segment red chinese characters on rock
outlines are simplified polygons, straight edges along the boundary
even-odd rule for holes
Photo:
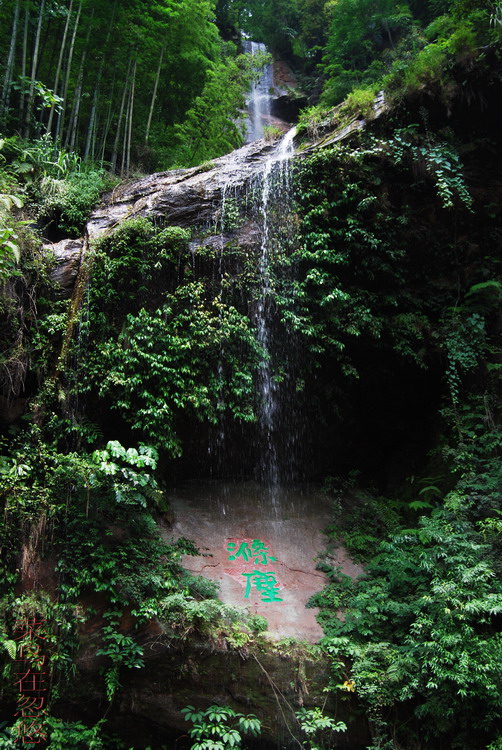
[[[45,628],[45,621],[42,617],[30,616],[17,625],[15,639],[18,643],[16,662],[18,666],[16,685],[19,691],[16,716],[19,720],[16,727],[17,733],[16,742],[20,744],[39,744],[47,740],[45,720],[47,714],[46,705],[47,681],[46,661],[47,657],[43,652],[47,646],[47,632]]]

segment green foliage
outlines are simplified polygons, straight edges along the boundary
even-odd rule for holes
[[[232,26],[237,30],[242,30],[251,38],[265,43],[271,51],[287,58],[291,56],[293,49],[298,49],[295,43],[300,30],[299,26],[300,22],[299,3],[295,0],[271,0],[265,3],[260,0],[217,0],[216,7],[217,18],[222,28]],[[301,47],[300,52],[305,54],[305,49]]]
[[[16,187],[11,176],[4,166],[6,160],[4,155],[0,153],[0,283],[4,283],[10,277],[14,276],[21,257],[19,241],[19,229],[26,223],[16,219],[12,213],[13,209],[21,209],[24,204],[22,197],[12,192]],[[5,147],[5,140],[0,138],[0,151]]]
[[[329,105],[337,104],[347,98],[350,102],[357,89],[368,86],[377,89],[385,89],[388,99],[400,100],[411,93],[435,90],[448,108],[461,89],[456,79],[455,68],[460,65],[467,68],[483,53],[479,51],[500,39],[500,26],[497,22],[497,10],[492,3],[484,3],[479,7],[460,2],[444,2],[418,3],[414,0],[396,5],[389,1],[375,4],[369,0],[340,0],[334,4],[326,4],[330,9],[330,26],[324,52],[323,69],[326,79],[321,101]]]
[[[222,41],[215,24],[213,3],[208,0],[159,0],[153,3],[132,2],[104,5],[97,0],[86,0],[81,13],[73,3],[73,10],[63,4],[31,4],[22,7],[18,27],[27,19],[26,34],[19,28],[15,34],[16,3],[9,0],[0,7],[0,49],[3,59],[8,60],[0,106],[0,122],[8,134],[20,131],[27,136],[37,136],[46,131],[59,143],[69,146],[83,157],[85,162],[99,161],[100,168],[107,163],[124,173],[134,168],[164,168],[175,163],[192,164],[199,159],[218,155],[240,143],[241,135],[234,121],[248,84],[245,61],[237,55],[235,45]],[[26,48],[31,52],[37,47],[36,78],[26,75]],[[74,226],[74,215],[64,219],[68,226]]]
[[[353,117],[357,116],[366,118],[370,116],[373,110],[373,106],[376,94],[376,87],[368,87],[366,88],[359,88],[353,89],[349,95],[345,99],[339,110],[340,117],[346,116]]]
[[[2,396],[8,399],[18,396],[24,387],[32,353],[30,338],[36,329],[37,299],[47,292],[50,285],[48,275],[50,260],[42,254],[39,242],[27,224],[31,223],[19,217],[19,206],[21,202],[19,186],[12,183],[0,166],[0,191],[6,187],[10,192],[0,194],[0,343],[1,347],[0,364],[0,391]]]
[[[166,295],[166,302],[153,313],[141,309],[137,315],[128,315],[123,330],[117,339],[108,340],[94,350],[89,359],[89,373],[101,397],[112,396],[114,407],[122,413],[134,429],[174,455],[181,453],[176,433],[176,413],[180,410],[192,410],[197,417],[216,423],[220,412],[228,409],[235,417],[246,420],[253,419],[252,403],[253,389],[251,367],[257,363],[257,348],[247,319],[233,308],[216,299],[207,301],[202,284],[187,284],[172,295]],[[221,349],[225,354],[226,373],[219,376],[216,366]]]
[[[44,718],[44,733],[48,738],[46,746],[47,750],[123,750],[126,746],[117,739],[108,735],[103,732],[104,719],[97,722],[92,728],[79,721],[69,722],[50,715]],[[4,731],[5,737],[0,734],[0,750],[13,750],[20,745],[17,738],[21,728],[21,719],[8,730]],[[35,749],[43,740],[42,735],[36,742],[23,741],[23,745],[30,750]]]
[[[354,559],[364,561],[372,557],[381,538],[396,528],[400,520],[399,506],[397,501],[393,502],[387,498],[374,497],[369,493],[351,491],[347,494],[335,494],[334,513],[333,523],[329,528],[330,535],[342,542]]]
[[[394,716],[399,703],[412,701],[416,719],[429,742],[453,731],[454,746],[478,748],[479,732],[488,739],[500,717],[500,706],[496,697],[500,690],[500,674],[497,665],[501,655],[502,642],[496,629],[496,619],[502,607],[502,590],[494,576],[492,551],[469,520],[471,501],[453,492],[446,500],[443,507],[433,511],[430,518],[422,518],[417,527],[406,529],[381,544],[377,554],[366,567],[365,575],[352,585],[352,594],[345,598],[346,608],[343,621],[334,616],[327,626],[326,648],[337,658],[343,655],[351,657],[351,675],[358,694],[383,737],[389,732],[401,731],[393,718],[387,725],[384,717]]]
[[[216,641],[224,639],[231,648],[240,649],[251,643],[257,635],[267,629],[268,625],[266,619],[262,617],[249,615],[242,609],[224,604],[216,598],[216,592],[212,591],[212,598],[201,600],[187,594],[178,592],[170,594],[156,603],[155,616],[166,627],[167,631],[176,639],[185,640],[195,636],[209,638]],[[134,614],[141,619],[145,616],[145,610],[135,610]],[[195,594],[195,588],[192,583],[192,590]]]
[[[3,149],[6,160],[8,172],[18,179],[20,183],[29,186],[39,182],[44,178],[48,177],[64,179],[80,171],[82,164],[80,157],[76,153],[68,151],[55,144],[50,136],[46,135],[30,141],[16,135],[6,138],[3,142]]]
[[[94,388],[100,398],[112,399],[113,407],[145,438],[174,455],[180,455],[177,420],[181,412],[215,424],[225,411],[240,420],[253,421],[253,371],[259,362],[260,348],[256,342],[248,317],[223,300],[221,290],[216,297],[203,281],[185,281],[184,276],[190,273],[186,249],[188,236],[187,231],[174,227],[156,231],[145,219],[125,223],[116,233],[100,243],[93,266],[88,317],[82,328],[94,345],[87,355],[88,390]]]
[[[330,124],[330,110],[319,105],[315,105],[304,109],[300,112],[298,125],[297,126],[297,132],[299,136],[305,133],[310,140],[315,141],[317,140],[322,128]]]
[[[21,254],[19,244],[19,228],[25,222],[20,222],[15,220],[10,213],[13,207],[20,208],[24,205],[20,196],[4,193],[0,193],[0,282],[2,283],[15,274],[17,265],[19,263]]]
[[[500,585],[500,435],[496,405],[499,382],[496,312],[501,305],[496,262],[489,240],[471,266],[474,270],[455,288],[450,281],[460,264],[470,266],[454,236],[443,232],[444,220],[434,222],[442,238],[436,252],[428,255],[438,236],[421,230],[420,206],[457,221],[466,233],[482,231],[452,138],[442,141],[412,125],[385,141],[363,138],[349,150],[342,146],[305,159],[297,173],[303,242],[293,256],[296,278],[282,300],[285,319],[302,333],[315,358],[324,367],[328,357],[333,380],[336,372],[365,376],[350,360],[374,367],[379,351],[389,350],[426,368],[428,347],[439,353],[443,378],[443,434],[430,468],[391,498],[376,498],[345,483],[332,482],[336,515],[329,533],[365,564],[365,573],[354,581],[337,570],[329,553],[319,564],[331,583],[310,602],[321,609],[319,619],[327,635],[325,645],[333,657],[334,685],[348,701],[354,692],[364,707],[372,728],[372,748],[413,747],[418,742],[429,749],[444,746],[473,750],[497,741],[497,724],[501,717],[499,700],[501,643],[498,624],[502,597]],[[434,265],[434,281],[426,267]]]
[[[247,623],[249,627],[253,633],[258,634],[267,630],[268,624],[266,618],[260,615],[250,615]]]
[[[343,373],[354,375],[355,371],[346,354],[351,339],[362,337],[382,340],[391,337],[398,352],[423,366],[423,342],[431,314],[441,316],[439,299],[428,300],[426,292],[428,271],[424,256],[418,258],[410,237],[419,227],[412,220],[412,205],[401,201],[392,184],[405,184],[409,201],[430,200],[429,185],[433,185],[444,210],[471,211],[472,201],[464,179],[458,155],[450,145],[443,143],[422,142],[411,127],[408,131],[399,130],[388,140],[366,140],[358,148],[341,146],[320,151],[303,161],[297,173],[298,200],[302,216],[301,241],[289,261],[296,271],[297,279],[285,288],[280,300],[285,321],[304,335],[306,344],[316,354],[329,348],[332,356],[336,356]],[[442,263],[454,263],[454,257],[443,254]],[[333,181],[333,170],[337,171],[338,179]]]
[[[212,705],[204,710],[197,710],[192,706],[186,706],[182,711],[186,720],[192,723],[192,727],[188,731],[189,736],[195,741],[191,746],[191,750],[228,750],[241,747],[242,733],[256,738],[261,732],[261,723],[254,714],[245,715],[241,713],[236,713],[232,708],[225,706]]]
[[[92,727],[88,727],[81,722],[66,722],[53,717],[47,717],[47,726],[49,730],[49,743],[46,750],[81,750],[103,750],[110,745],[104,744],[111,739],[102,734],[103,725],[106,720],[100,720],[97,724]]]
[[[337,569],[329,552],[319,565],[331,582],[311,603],[319,605],[339,697],[359,700],[371,722],[373,748],[409,747],[478,749],[499,747],[502,588],[500,429],[495,400],[501,369],[497,340],[501,293],[496,198],[480,212],[483,191],[470,191],[451,131],[437,134],[422,110],[423,126],[408,125],[389,135],[320,151],[297,166],[298,216],[288,216],[291,233],[298,227],[299,240],[289,255],[282,247],[271,260],[271,305],[281,308],[283,341],[292,342],[298,381],[325,422],[341,423],[340,412],[352,407],[356,378],[380,369],[376,399],[387,375],[406,377],[403,361],[431,371],[443,398],[438,470],[427,467],[399,496],[388,498],[343,484],[334,488],[336,507],[330,534],[366,565],[364,575],[354,582]],[[183,436],[198,422],[217,425],[224,416],[253,421],[254,378],[265,353],[257,345],[247,305],[256,301],[256,259],[235,246],[216,250],[208,244],[194,251],[190,230],[133,219],[95,246],[87,296],[64,371],[33,398],[26,431],[15,424],[0,450],[2,628],[0,646],[7,661],[16,655],[12,618],[43,610],[51,643],[50,668],[62,680],[74,674],[79,627],[96,612],[82,602],[106,601],[97,654],[102,659],[106,695],[110,701],[118,694],[123,670],[142,668],[144,654],[132,626],[156,618],[173,644],[196,638],[224,642],[243,654],[268,623],[218,602],[214,585],[183,572],[180,556],[197,552],[187,540],[162,541],[154,516],[166,506],[156,474],[159,448],[168,457],[180,455]],[[13,135],[3,143],[0,177],[0,250],[2,374],[5,395],[34,395],[37,379],[54,370],[49,348],[68,330],[65,304],[46,299],[46,270],[22,220],[36,202],[38,218],[58,231],[77,235],[105,183],[103,171],[90,163],[91,153],[110,160],[114,133],[127,134],[119,113],[122,94],[131,117],[132,161],[146,167],[197,164],[241,143],[237,115],[251,72],[248,61],[219,39],[209,1],[107,4],[88,0],[76,39],[75,61],[84,59],[86,33],[103,55],[87,61],[84,94],[79,102],[78,65],[69,66],[69,94],[61,109],[67,136],[73,103],[81,106],[75,144],[89,150],[86,163],[47,136],[30,142]],[[348,94],[341,116],[368,115],[380,79],[397,101],[407,92],[422,100],[438,89],[438,102],[449,107],[460,90],[470,96],[462,74],[499,38],[499,4],[466,2],[371,3],[367,0],[243,2],[220,2],[214,10],[220,22],[242,19],[247,29],[283,50],[307,55],[314,66],[324,46],[325,103],[333,104]],[[258,734],[258,719],[214,706],[204,711],[186,708],[194,749],[221,750],[242,745],[242,734]],[[57,561],[58,597],[15,596],[20,547],[35,560]],[[33,111],[60,100],[48,90],[57,27],[66,9],[48,2],[42,19],[45,38]],[[53,720],[49,748],[114,746],[101,729]],[[314,709],[299,712],[308,748],[334,744],[323,732],[341,731],[342,724]],[[333,118],[324,106],[312,106],[301,117],[301,129],[316,140]],[[31,78],[16,87],[14,74],[9,107],[0,104],[2,119],[13,133],[16,112],[31,90]],[[243,220],[243,202],[229,198],[217,222],[222,231],[233,231]],[[8,59],[13,1],[0,3],[0,52]],[[464,150],[470,180],[476,176],[476,141]],[[133,432],[149,443],[127,448],[112,438]],[[147,145],[142,138],[152,103],[153,122]],[[152,102],[157,64],[164,84]],[[293,643],[277,645],[277,654],[291,656]],[[121,417],[111,435],[109,408]],[[276,380],[290,376],[274,362]],[[348,419],[346,428],[365,430]]]
[[[264,126],[264,138],[268,143],[272,143],[282,136],[283,131],[279,128],[275,126]]]
[[[92,208],[98,201],[101,193],[112,184],[103,169],[94,168],[89,164],[84,165],[77,154],[66,150],[54,144],[50,136],[46,135],[32,142],[13,136],[2,141],[5,164],[4,169],[7,175],[16,180],[32,213],[46,229],[50,226],[64,236],[79,237],[83,233],[84,225]],[[17,197],[17,206],[21,207],[24,201]]]
[[[431,143],[430,141],[423,145],[416,143],[415,125],[404,129],[399,129],[394,132],[394,136],[384,148],[388,148],[394,162],[399,165],[414,162],[418,164],[422,163],[427,174],[433,178],[438,196],[444,208],[452,208],[456,205],[462,205],[468,209],[472,210],[472,198],[466,185],[459,156],[453,147],[447,143]]]
[[[85,224],[93,207],[98,201],[102,192],[109,185],[103,170],[87,170],[80,172],[74,172],[65,179],[49,177],[44,177],[40,183],[37,199],[39,220],[44,223],[45,228],[55,223],[59,232],[68,237],[81,237]]]
[[[412,24],[412,19],[408,5],[404,3],[397,6],[390,0],[376,4],[368,0],[341,0],[332,8],[331,23],[324,61],[324,69],[328,79],[323,96],[325,103],[334,105],[344,99],[351,90],[364,84],[371,84],[380,78],[385,70],[385,54],[392,51],[404,35],[410,31]]]
[[[295,713],[300,725],[301,729],[307,738],[302,744],[310,750],[320,750],[334,747],[332,735],[339,732],[344,732],[348,729],[345,723],[326,716],[320,708],[317,707],[313,709],[307,709],[303,708]]]
[[[176,283],[184,277],[178,277],[178,268],[183,272],[188,261],[188,242],[190,238],[190,231],[177,227],[168,227],[157,231],[149,220],[143,219],[133,219],[122,223],[111,235],[103,237],[97,244],[92,264],[91,287],[89,291],[93,327],[97,327],[100,334],[108,330],[111,324],[113,329],[121,329],[126,314],[136,313],[154,300],[160,302],[163,290],[175,288]]]
[[[158,152],[163,161],[175,166],[191,166],[200,164],[230,151],[242,145],[243,135],[238,123],[244,104],[244,96],[249,86],[253,73],[250,60],[244,55],[236,56],[234,44],[228,43],[221,46],[219,58],[210,67],[207,72],[204,87],[186,112],[183,122],[172,127],[171,140],[176,144],[174,148],[169,146]]]
[[[111,624],[103,627],[102,631],[104,643],[102,648],[97,650],[96,656],[104,656],[112,662],[112,666],[106,669],[104,675],[106,692],[108,700],[111,701],[121,686],[119,680],[119,671],[121,667],[130,668],[140,668],[144,666],[143,653],[143,648],[136,643],[132,637],[116,631],[116,625]]]
[[[170,544],[160,539],[157,527],[147,508],[157,500],[157,485],[151,473],[156,467],[156,452],[147,446],[125,449],[116,441],[110,441],[105,449],[88,454],[61,454],[47,446],[34,431],[30,440],[22,438],[13,462],[4,461],[2,492],[6,517],[1,529],[2,558],[5,562],[3,586],[7,593],[11,585],[10,566],[16,566],[16,546],[18,537],[35,533],[41,522],[49,521],[54,531],[53,540],[46,551],[58,560],[56,570],[60,578],[58,603],[44,603],[44,612],[54,644],[50,665],[64,677],[72,674],[77,625],[93,613],[83,611],[79,601],[85,596],[103,596],[112,609],[106,612],[102,647],[97,652],[112,665],[105,667],[105,682],[109,699],[119,688],[119,670],[142,667],[142,650],[131,635],[121,629],[121,617],[126,608],[133,609],[143,621],[159,615],[159,602],[174,591],[183,590],[189,595],[191,583],[182,581],[181,554],[195,554],[195,548],[184,539]],[[25,611],[31,604],[20,600],[19,605],[14,602],[15,611]]]
[[[134,448],[125,449],[118,441],[109,441],[105,450],[97,450],[92,455],[92,459],[99,465],[99,469],[106,475],[113,477],[113,490],[116,503],[137,504],[147,507],[147,500],[158,487],[153,475],[142,470],[146,468],[153,470],[156,468],[158,455],[154,448],[144,445],[140,445],[138,450]]]

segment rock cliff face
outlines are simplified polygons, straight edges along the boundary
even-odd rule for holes
[[[235,227],[225,215],[225,200],[242,199],[247,209],[248,198],[262,177],[264,166],[276,145],[260,139],[213,161],[197,167],[157,173],[135,181],[123,183],[103,197],[101,204],[92,213],[86,228],[87,239],[91,242],[116,227],[125,220],[137,217],[145,217],[167,224],[193,228],[194,232],[194,246],[223,247],[230,242],[245,248],[255,247],[260,241],[256,224],[250,219],[241,219]],[[60,295],[70,297],[85,250],[84,240],[62,240],[57,243],[45,245],[46,249],[54,253],[57,262],[51,277],[61,288]],[[332,145],[364,127],[366,123],[363,118],[355,118],[338,126],[335,117],[323,128],[320,142],[302,151],[306,154],[315,148]],[[371,119],[377,119],[388,111],[383,96],[379,94],[375,100]],[[291,104],[289,94],[285,99]]]
[[[181,535],[195,540],[204,554],[192,561],[192,571],[201,574],[210,554],[214,578],[220,583],[224,603],[246,607],[270,620],[268,638],[253,638],[242,647],[230,648],[225,637],[216,640],[212,634],[204,643],[191,639],[174,638],[158,623],[152,622],[140,632],[133,629],[132,618],[122,620],[121,629],[134,635],[145,649],[146,668],[122,675],[123,686],[109,727],[141,746],[177,741],[187,731],[179,710],[188,704],[204,706],[219,701],[240,711],[257,713],[264,724],[264,747],[297,747],[300,734],[294,711],[301,707],[325,706],[324,690],[329,678],[325,659],[318,648],[310,646],[323,636],[313,611],[304,608],[310,596],[324,586],[324,575],[315,569],[315,556],[321,552],[325,542],[322,532],[331,514],[326,500],[303,499],[298,507],[280,502],[284,517],[272,506],[259,509],[255,501],[238,504],[234,490],[232,515],[212,509],[203,493],[195,493],[192,504],[181,493],[181,501],[173,503],[175,526],[164,525],[164,536]],[[195,257],[202,248],[224,252],[228,246],[259,256],[263,238],[263,211],[269,196],[264,194],[264,175],[278,146],[261,140],[199,167],[161,173],[121,185],[106,196],[89,219],[85,240],[65,240],[51,246],[57,262],[52,278],[61,286],[61,295],[69,298],[88,247],[128,219],[146,217],[159,224],[190,227],[192,234],[191,249]],[[225,543],[234,538],[247,539],[262,538],[271,544],[278,561],[282,589],[279,603],[263,604],[258,595],[244,600],[241,570],[226,572]],[[93,600],[97,618],[82,629],[78,667],[84,677],[62,701],[62,713],[81,717],[83,706],[89,720],[97,720],[106,709],[107,703],[101,674],[102,658],[97,656],[103,607]],[[342,738],[339,746],[353,749],[366,746],[367,730],[364,720],[354,720],[354,700],[349,700],[346,715],[337,713],[337,718],[352,722],[349,733]],[[361,571],[340,552],[332,562],[354,577]],[[184,747],[182,738],[175,747]]]
[[[212,703],[232,706],[237,712],[257,714],[262,722],[261,740],[247,746],[265,750],[298,748],[301,734],[294,712],[300,708],[318,706],[350,725],[349,734],[341,734],[336,746],[348,750],[363,750],[369,739],[366,720],[354,710],[353,700],[338,708],[333,699],[327,699],[324,691],[329,681],[324,655],[301,644],[286,642],[274,646],[257,644],[230,650],[222,644],[192,639],[186,643],[175,643],[160,632],[149,629],[137,640],[143,644],[146,665],[143,669],[130,671],[121,678],[123,687],[110,713],[107,727],[136,747],[165,747],[185,750],[191,746],[186,733],[189,726],[183,719],[179,709],[187,705],[206,707]],[[83,651],[78,666],[82,679],[75,683],[61,702],[65,712],[93,722],[107,710],[108,703],[104,694],[103,679],[97,670],[100,661],[94,657],[95,647],[91,633],[87,638],[89,651]]]
[[[252,482],[232,483],[211,482],[203,485],[196,483],[183,486],[171,493],[170,499],[175,518],[174,526],[167,530],[166,536],[191,538],[200,550],[200,556],[186,556],[183,564],[191,571],[216,581],[220,588],[220,597],[227,604],[238,607],[246,606],[252,614],[259,614],[267,619],[269,637],[275,639],[293,638],[303,642],[317,643],[324,635],[315,617],[318,611],[308,607],[308,600],[329,581],[316,566],[316,561],[328,543],[322,533],[331,521],[331,501],[324,493],[305,487],[265,488]],[[261,565],[259,556],[257,565],[249,556],[257,539],[274,556],[264,570],[272,569],[277,576],[277,601],[270,600],[246,582]],[[355,578],[363,569],[350,561],[342,548],[338,548],[331,557],[331,563],[345,574]],[[264,562],[268,555],[265,551],[260,558]],[[235,548],[236,554],[232,556],[230,548]]]
[[[194,168],[174,170],[154,174],[139,180],[122,184],[104,196],[101,203],[92,214],[86,228],[86,239],[66,239],[56,243],[46,243],[45,250],[54,254],[55,262],[52,279],[60,288],[59,296],[70,297],[88,244],[109,232],[128,219],[144,217],[167,224],[193,228],[194,234],[194,245],[220,247],[231,241],[242,247],[255,246],[258,241],[256,225],[249,221],[241,221],[238,229],[232,227],[225,217],[225,198],[234,200],[237,195],[245,197],[262,173],[265,163],[274,145],[262,140],[247,145],[223,157]]]
[[[155,174],[134,182],[122,185],[104,197],[102,205],[94,211],[87,226],[89,237],[94,239],[126,219],[143,216],[182,226],[195,226],[204,227],[221,225],[221,208],[224,196],[237,190],[243,193],[260,174],[267,156],[272,149],[272,145],[262,140],[247,145],[229,154],[195,168],[176,170]]]
[[[71,239],[67,239],[56,243],[44,245],[44,249],[54,254],[56,264],[51,274],[51,279],[60,289],[60,296],[66,298],[71,297],[81,263],[84,245],[84,240],[80,239],[76,240]]]

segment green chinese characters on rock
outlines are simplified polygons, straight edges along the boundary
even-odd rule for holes
[[[276,578],[276,574],[273,572],[262,572],[257,570],[252,572],[241,574],[247,578],[246,585],[245,598],[249,598],[253,586],[262,596],[262,602],[268,603],[271,602],[283,601],[282,598],[278,597],[278,584]]]
[[[265,543],[255,538],[250,545],[247,541],[242,541],[239,546],[234,542],[229,542],[226,550],[233,553],[227,558],[231,561],[241,558],[246,562],[252,562],[255,564],[260,564],[267,565],[269,561],[276,561],[276,558],[270,555],[268,548]]]
[[[271,555],[269,547],[266,543],[258,539],[248,540],[227,540],[228,561],[237,562],[250,569],[240,572],[246,581],[244,598],[248,599],[254,590],[261,595],[261,601],[265,603],[284,601],[279,595],[279,585],[276,572],[269,570],[252,569],[252,566],[267,566],[273,562],[277,562],[277,558]]]

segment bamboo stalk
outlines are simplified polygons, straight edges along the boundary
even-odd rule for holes
[[[153,91],[152,96],[149,114],[146,128],[145,143],[146,145],[148,142],[149,136],[152,119],[153,117],[154,107],[156,99],[162,64],[165,50],[165,45],[161,50],[159,62]]]
[[[32,112],[34,96],[34,88],[38,65],[39,50],[44,8],[45,6],[45,0],[41,0],[33,56],[32,63],[30,88],[27,102],[24,125],[24,136],[26,139],[29,135],[30,125],[30,117]]]
[[[27,68],[27,55],[28,41],[29,19],[29,3],[25,0],[24,17],[23,42],[22,52],[21,73],[23,80],[26,78]],[[19,122],[23,121],[25,98],[24,90],[20,97],[19,114]]]
[[[82,9],[82,0],[81,1],[78,10],[73,31],[67,62],[67,66],[63,91],[63,101],[61,109],[58,113],[55,137],[55,141],[59,140],[63,141],[64,127],[64,121],[66,110],[70,75],[74,50],[76,36]]]
[[[74,0],[70,0],[70,2],[61,45],[54,81],[53,90],[56,96],[58,92],[59,80],[61,72],[63,57],[66,46],[66,41],[68,33],[71,16],[73,8],[73,4]],[[46,130],[48,133],[51,131],[55,108],[55,103],[53,103],[51,107]]]
[[[11,39],[4,80],[1,104],[1,110],[4,114],[8,109],[10,101],[10,96],[12,81],[14,66],[17,37],[17,33],[19,21],[20,5],[20,0],[16,0]]]
[[[131,62],[131,58],[129,58],[128,66],[121,102],[119,114],[116,128],[116,132],[111,161],[111,167],[112,173],[116,171],[118,156],[118,152],[121,124],[125,105]]]
[[[135,87],[137,64],[137,58],[134,63],[132,82],[131,89],[130,105],[129,118],[128,139],[127,146],[127,160],[126,162],[127,166],[126,173],[128,173],[130,169],[131,145],[132,135],[133,115],[134,107],[135,91]]]

